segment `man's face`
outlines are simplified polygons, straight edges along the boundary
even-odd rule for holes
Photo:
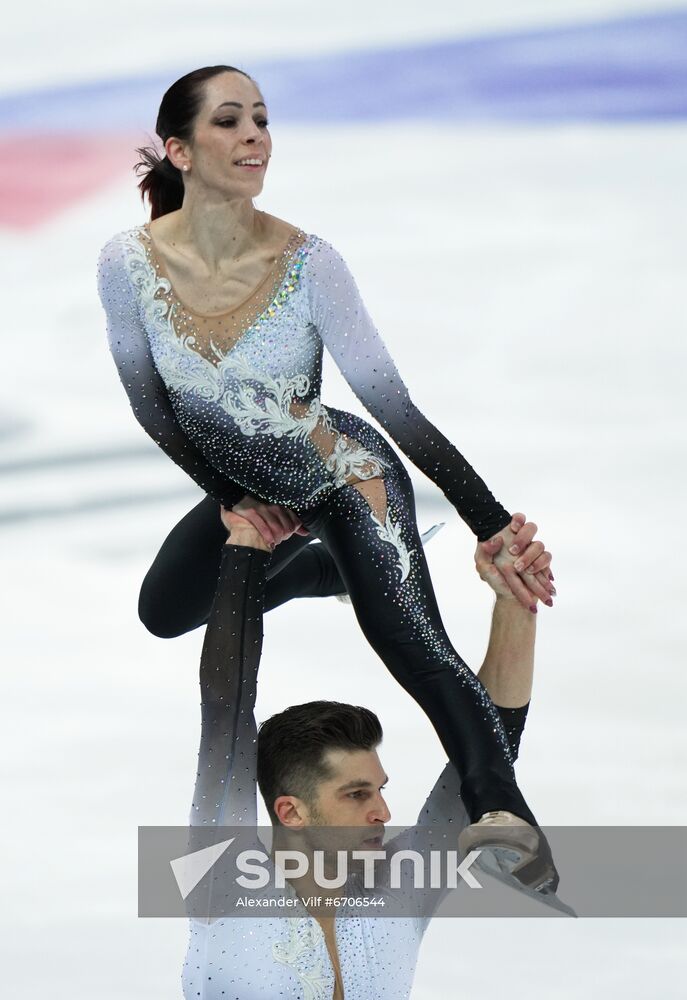
[[[361,832],[361,846],[371,849],[380,848],[384,832],[384,824],[390,820],[390,812],[381,791],[388,780],[376,751],[350,751],[337,749],[326,751],[325,761],[333,772],[333,777],[318,784],[316,801],[305,807],[304,826],[357,827]]]

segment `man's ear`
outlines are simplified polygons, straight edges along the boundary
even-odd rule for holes
[[[276,798],[273,807],[275,813],[281,825],[288,828],[297,829],[309,825],[309,815],[307,807],[303,801],[297,797],[284,795]]]

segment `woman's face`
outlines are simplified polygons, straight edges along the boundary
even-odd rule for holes
[[[261,191],[272,146],[272,142],[267,126],[267,111],[262,96],[253,82],[239,73],[225,72],[206,81],[203,103],[196,119],[194,136],[185,161],[190,163],[189,177],[205,186],[234,197],[243,195],[251,198]],[[242,165],[238,162],[246,159],[259,160],[260,165]]]

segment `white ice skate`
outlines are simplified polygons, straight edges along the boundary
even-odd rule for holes
[[[463,855],[474,849],[481,850],[480,867],[510,875],[526,888],[539,892],[550,891],[554,893],[558,883],[558,877],[548,845],[534,826],[523,819],[506,810],[495,810],[484,813],[478,821],[467,826],[459,835],[458,846]]]

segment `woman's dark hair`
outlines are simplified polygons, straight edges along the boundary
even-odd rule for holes
[[[154,130],[163,143],[171,136],[187,142],[192,139],[195,120],[202,105],[206,80],[225,72],[237,72],[252,80],[251,76],[234,66],[218,65],[195,70],[173,82],[162,98]],[[142,200],[148,198],[151,208],[151,220],[180,208],[184,198],[184,188],[181,171],[173,165],[166,155],[160,156],[154,145],[135,148],[140,157],[133,169],[137,176],[144,174],[138,184]]]
[[[332,777],[333,773],[324,758],[329,749],[356,750],[373,750],[381,743],[383,733],[378,717],[366,708],[330,701],[316,701],[293,706],[265,721],[259,728],[257,759],[257,781],[272,821],[275,825],[279,821],[273,809],[274,800],[281,795],[295,795],[310,805],[317,800],[317,784]]]

